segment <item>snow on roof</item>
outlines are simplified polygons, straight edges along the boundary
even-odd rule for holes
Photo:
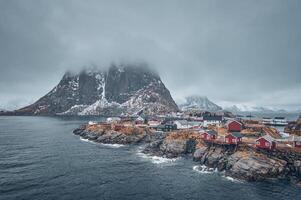
[[[145,119],[140,116],[136,118],[136,121],[145,121],[143,120]]]
[[[182,125],[187,125],[188,123],[188,121],[186,120],[177,120],[175,121],[174,122],[174,123],[178,123]]]

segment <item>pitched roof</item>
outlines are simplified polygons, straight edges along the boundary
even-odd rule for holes
[[[275,139],[269,135],[264,135],[264,136],[257,139],[256,141],[262,138],[270,142],[276,141],[275,140]]]
[[[212,135],[217,135],[217,132],[216,132],[212,130],[209,130],[204,132],[207,133],[209,135],[214,136]]]
[[[187,125],[188,123],[188,121],[186,120],[177,120],[173,122],[175,123],[179,123],[181,125]]]
[[[207,120],[208,122],[208,120],[217,121],[222,121],[222,116],[203,116],[203,120]]]
[[[235,122],[236,122],[240,124],[241,126],[242,124],[242,123],[236,120],[228,120],[226,123],[227,127],[230,123]]]
[[[243,137],[241,136],[243,135],[239,132],[235,132],[231,133],[234,137],[239,138]]]

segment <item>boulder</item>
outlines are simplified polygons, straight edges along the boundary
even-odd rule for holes
[[[259,155],[255,156],[256,155],[248,157],[244,157],[236,161],[231,168],[227,172],[227,174],[237,178],[244,179],[251,181],[255,181],[262,180],[269,178],[278,178],[282,176],[286,165],[286,161],[273,159],[267,157],[267,156],[263,155]]]

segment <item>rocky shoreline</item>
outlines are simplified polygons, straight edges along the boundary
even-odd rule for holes
[[[72,131],[74,134],[95,142],[107,144],[136,144],[145,146],[141,153],[168,158],[174,158],[185,155],[192,155],[194,161],[202,165],[222,171],[228,176],[249,181],[262,181],[270,179],[288,179],[301,185],[301,155],[281,152],[267,152],[259,151],[251,147],[247,146],[222,145],[203,142],[199,134],[191,131],[178,131],[166,133],[153,131],[147,128],[131,127],[116,131],[106,127],[92,125],[84,125]]]

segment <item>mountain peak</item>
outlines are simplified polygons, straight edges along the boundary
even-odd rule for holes
[[[109,115],[118,114],[122,112],[134,113],[143,110],[149,114],[169,112],[177,111],[178,109],[168,90],[162,82],[158,74],[144,66],[140,67],[137,65],[111,65],[108,69],[87,68],[78,73],[66,72],[57,86],[53,88],[50,92],[33,104],[17,111],[19,114],[47,115],[52,114],[89,115],[101,115],[99,114]]]
[[[179,105],[179,106],[183,111],[192,110],[198,110],[215,111],[222,110],[222,108],[211,101],[205,96],[193,95],[186,97],[186,102],[182,104]]]

